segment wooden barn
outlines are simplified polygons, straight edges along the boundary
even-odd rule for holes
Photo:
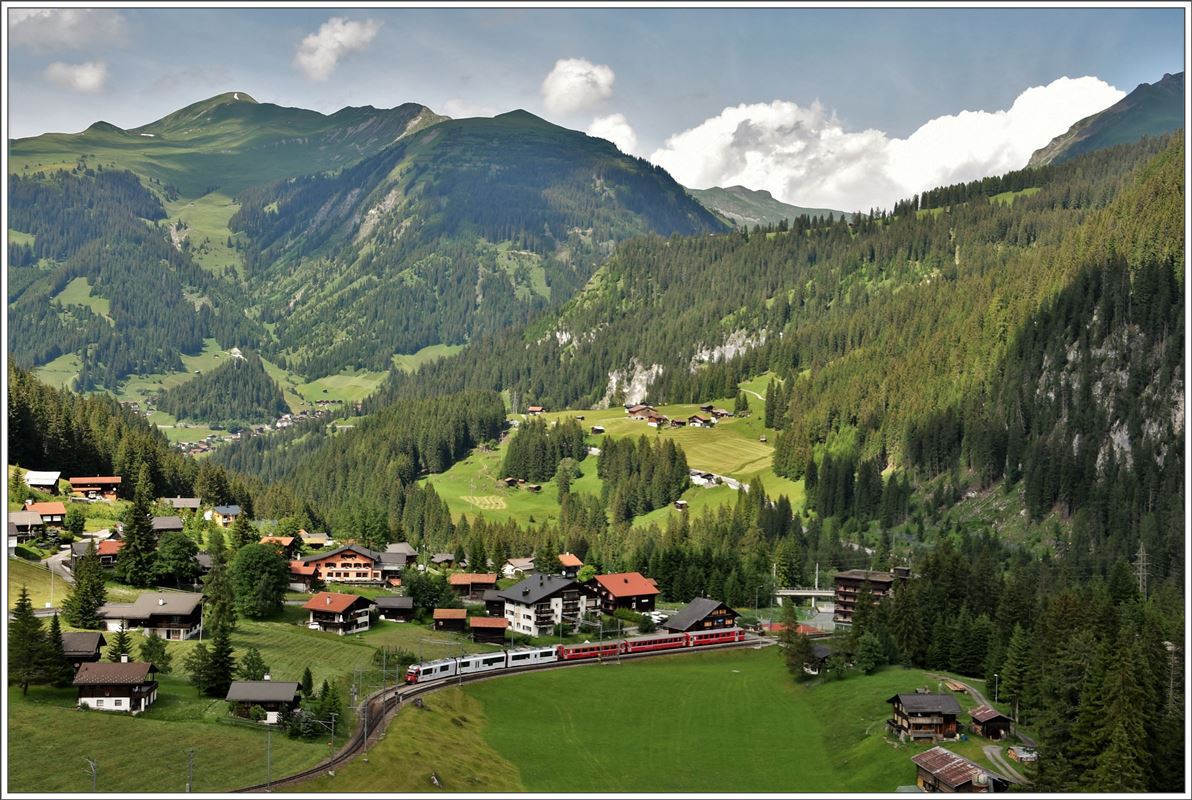
[[[469,617],[468,626],[474,642],[502,645],[505,643],[505,633],[509,626],[509,621],[503,618],[493,617]]]
[[[991,739],[1003,739],[1009,736],[1012,719],[986,704],[984,704],[970,711],[973,732]]]
[[[462,608],[436,608],[433,613],[434,629],[442,631],[465,632],[467,621],[467,610]]]
[[[886,723],[900,738],[919,739],[935,739],[955,736],[958,731],[957,718],[962,712],[959,702],[950,694],[924,693],[900,693],[888,699],[892,706],[892,717]]]
[[[1004,791],[1009,787],[1009,779],[944,748],[938,746],[911,757],[917,768],[916,785],[925,792],[951,792],[980,793]]]

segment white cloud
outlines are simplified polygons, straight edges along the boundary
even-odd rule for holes
[[[612,96],[615,72],[608,65],[595,65],[581,57],[557,60],[554,67],[542,83],[541,92],[546,108],[553,113],[565,114],[587,109]]]
[[[127,34],[125,18],[117,11],[101,9],[10,9],[8,13],[10,43],[42,51],[58,48],[74,49],[93,42],[101,42],[108,45],[124,43]]]
[[[375,37],[382,23],[370,19],[363,22],[349,21],[341,17],[332,17],[320,27],[318,31],[305,37],[300,44],[293,59],[293,66],[305,73],[311,80],[326,81],[342,58],[351,52],[366,49]]]
[[[490,117],[495,116],[497,112],[495,108],[479,104],[474,104],[458,98],[448,99],[444,104],[442,113],[454,119],[459,119],[475,117]]]
[[[798,205],[835,208],[847,211],[892,207],[895,202],[932,187],[999,174],[1025,166],[1032,152],[1069,128],[1076,121],[1116,103],[1125,93],[1096,78],[1088,77],[1064,78],[1022,92],[1008,110],[963,112],[930,120],[905,139],[890,138],[881,130],[845,131],[839,120],[817,102],[805,108],[786,101],[730,107],[695,127],[671,137],[649,159],[668,170],[680,183],[695,188],[741,184],[753,189],[766,189],[781,200]]]
[[[74,91],[91,93],[100,91],[105,85],[108,75],[108,71],[106,63],[99,61],[79,64],[67,64],[59,62],[52,63],[45,68],[43,75],[47,80],[57,85]]]
[[[636,154],[637,140],[635,132],[624,115],[619,113],[595,118],[585,133],[591,136],[609,140],[623,152],[627,154]]]

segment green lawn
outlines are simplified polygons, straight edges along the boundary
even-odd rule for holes
[[[1021,196],[1026,197],[1032,196],[1040,191],[1040,187],[1029,187],[1019,191],[1009,191],[990,196],[989,202],[1008,205],[1012,205],[1017,197]]]
[[[7,240],[8,244],[33,246],[36,240],[35,236],[31,234],[10,228],[7,228]]]
[[[89,280],[85,277],[77,277],[70,281],[62,291],[54,297],[53,301],[63,305],[79,305],[87,307],[96,314],[112,322],[110,315],[110,299],[92,295]]]
[[[423,348],[412,354],[397,354],[392,357],[392,361],[395,366],[407,372],[413,372],[423,364],[437,359],[451,356],[463,349],[463,345],[434,344]]]
[[[81,359],[77,354],[71,353],[62,355],[35,369],[34,374],[39,380],[57,389],[71,388],[81,368]]]
[[[219,192],[213,192],[194,199],[182,198],[165,203],[169,224],[185,223],[184,235],[191,247],[191,255],[201,267],[221,275],[229,267],[242,276],[242,260],[236,249],[227,247],[228,237],[236,238],[227,225],[230,218],[239,208],[238,204],[228,196]]]

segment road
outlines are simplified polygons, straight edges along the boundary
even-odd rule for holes
[[[49,569],[59,578],[69,584],[73,584],[73,577],[67,564],[70,557],[71,552],[68,548],[67,550],[61,550],[44,562]]]
[[[1002,770],[1003,774],[1012,780],[1020,784],[1027,784],[1030,782],[1010,764],[1002,755],[1002,747],[998,745],[986,745],[982,748],[985,755],[988,759]]]

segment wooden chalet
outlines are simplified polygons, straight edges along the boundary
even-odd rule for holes
[[[276,548],[279,554],[287,560],[293,560],[299,556],[301,549],[301,540],[294,536],[263,536],[258,542],[263,545],[270,545]]]
[[[498,576],[494,573],[452,573],[448,578],[448,583],[455,592],[461,596],[472,599],[479,599],[485,590],[495,589]]]
[[[806,674],[816,676],[827,670],[828,663],[833,653],[831,647],[822,643],[814,643],[811,645],[812,657],[810,662],[804,664],[803,669]]]
[[[170,532],[182,532],[184,529],[184,523],[180,516],[173,515],[168,516],[153,516],[151,523],[154,534],[159,537],[165,533]]]
[[[699,406],[700,411],[707,413],[711,413],[714,406],[712,403],[707,403],[701,404]]]
[[[693,600],[682,609],[669,617],[660,627],[675,633],[734,627],[739,614],[721,601],[701,597]]]
[[[17,511],[8,513],[8,522],[11,527],[10,538],[15,540],[11,544],[18,545],[41,536],[45,531],[44,523],[40,514],[32,511]]]
[[[971,725],[973,732],[990,739],[1003,739],[1009,736],[1012,721],[1009,717],[987,704],[983,704],[969,711],[972,721]]]
[[[594,425],[590,427],[590,433],[594,435],[598,435],[606,433],[605,427],[601,426]]]
[[[501,570],[502,576],[506,578],[513,578],[520,574],[525,574],[531,572],[534,568],[534,560],[531,556],[524,558],[511,558],[506,561]]]
[[[289,561],[289,581],[288,588],[295,591],[311,592],[319,581],[317,565],[313,564],[307,564],[300,560]]]
[[[540,493],[542,490],[542,486],[539,484],[526,484],[526,490],[532,493]]]
[[[119,631],[122,626],[127,630],[142,629],[146,635],[153,631],[166,640],[186,640],[199,634],[202,629],[202,606],[204,599],[201,593],[179,592],[148,592],[140,594],[133,604],[106,604],[99,609],[99,614],[109,632]]]
[[[435,630],[461,632],[465,631],[467,619],[467,610],[462,608],[436,608],[433,612],[433,621]]]
[[[304,547],[314,550],[320,550],[328,545],[331,541],[329,535],[325,532],[316,532],[312,533],[304,530],[299,530],[298,535]]]
[[[108,539],[95,542],[96,550],[101,566],[107,569],[114,567],[120,550],[124,543],[119,540]],[[71,562],[70,566],[72,573],[77,569],[78,561],[87,553],[91,539],[71,543]]]
[[[676,499],[673,504],[675,508],[682,511],[687,510],[689,505],[687,501],[682,499]]]
[[[560,565],[560,570],[563,575],[570,578],[575,578],[580,570],[584,565],[582,560],[577,556],[569,552],[557,555],[557,558]]]
[[[498,617],[468,617],[468,627],[473,641],[479,643],[487,643],[501,645],[505,643],[505,633],[509,626],[509,620]]]
[[[231,526],[243,511],[239,505],[217,505],[212,509],[211,518],[219,527],[226,527]]]
[[[433,566],[441,568],[451,568],[455,566],[455,559],[452,553],[439,552],[432,555],[430,561]]]
[[[936,746],[910,758],[917,768],[916,785],[925,792],[951,792],[980,793],[1006,791],[1010,782],[1007,778],[940,746]]]
[[[65,632],[61,634],[66,658],[76,670],[84,663],[94,663],[100,661],[102,648],[108,644],[102,632],[95,631],[82,631],[80,632]]]
[[[59,528],[64,526],[66,511],[65,504],[60,501],[40,502],[35,502],[26,499],[25,511],[33,512],[40,515],[45,526]]]
[[[892,716],[886,723],[900,739],[935,739],[955,737],[959,731],[957,718],[963,711],[952,694],[922,693],[899,693],[887,700],[892,706]]]
[[[318,593],[302,607],[309,612],[308,627],[326,632],[334,632],[341,636],[368,630],[370,626],[370,613],[374,606],[372,602],[366,598],[355,595],[323,591]]]
[[[647,415],[656,413],[655,409],[650,406],[642,404],[637,404],[631,406],[626,409],[628,415],[631,419],[640,420],[647,419]]]
[[[413,619],[415,612],[413,598],[406,596],[382,596],[374,600],[379,616],[387,620],[405,622]]]
[[[59,481],[61,477],[61,471],[36,471],[30,470],[25,473],[25,481],[26,485],[33,489],[55,495],[59,494]]]
[[[78,669],[72,684],[78,689],[77,706],[104,711],[130,712],[135,715],[146,709],[156,698],[158,684],[151,676],[159,670],[151,663],[128,661],[126,655],[121,662],[98,661],[93,663],[83,663]]]
[[[732,413],[722,408],[713,408],[710,412],[714,420],[718,420],[727,417],[733,416]]]
[[[294,682],[272,681],[268,675],[264,680],[244,681],[233,681],[229,687],[225,700],[229,703],[232,713],[238,717],[249,718],[253,707],[258,706],[265,711],[265,724],[277,724],[283,716],[296,709],[301,701],[300,683]]]
[[[348,544],[326,552],[322,552],[300,559],[302,564],[316,567],[318,578],[325,582],[373,584],[383,583],[379,554],[360,545]]]
[[[838,625],[851,625],[857,605],[862,602],[877,603],[892,593],[896,579],[894,573],[857,569],[853,569],[837,573],[835,577],[835,600],[834,622]]]
[[[503,616],[505,605],[505,601],[499,589],[491,589],[485,591],[482,596],[485,606],[486,613],[490,616]]]
[[[174,511],[183,511],[196,512],[200,509],[201,503],[200,498],[196,497],[183,497],[178,496],[171,498],[160,498],[160,500],[171,507]]]
[[[115,501],[122,481],[121,476],[93,476],[91,477],[73,477],[69,479],[72,494],[78,495],[93,500]]]
[[[545,407],[540,405],[532,405],[527,407],[527,414],[532,415],[539,415],[545,412]]]
[[[698,415],[691,415],[686,419],[688,427],[703,428],[711,427],[713,423],[712,423],[711,419]]]
[[[654,583],[638,572],[629,572],[594,576],[586,585],[592,589],[598,597],[602,612],[612,614],[618,609],[626,609],[639,613],[654,611],[655,600],[660,591]]]
[[[1038,761],[1038,756],[1037,752],[1034,748],[1020,745],[1014,745],[1007,748],[1007,756],[1011,759],[1023,763],[1034,763]]]

